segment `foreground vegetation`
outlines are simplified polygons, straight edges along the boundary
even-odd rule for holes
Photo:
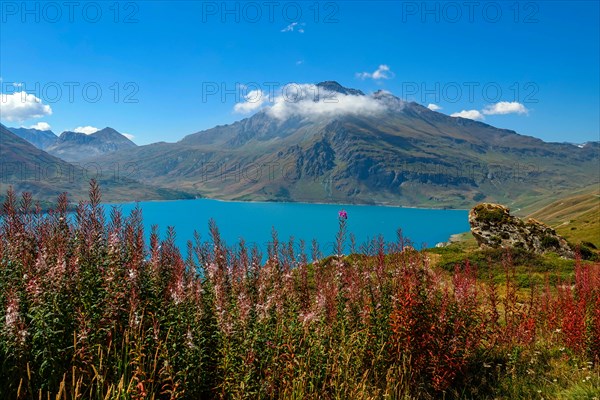
[[[329,399],[414,398],[594,399],[600,396],[600,263],[557,260],[558,276],[552,268],[532,271],[526,285],[521,280],[526,265],[540,260],[512,252],[474,253],[466,260],[454,249],[416,252],[400,234],[397,243],[386,243],[380,238],[357,249],[345,230],[345,214],[340,214],[337,253],[342,254],[346,242],[352,243],[351,255],[322,256],[316,243],[304,252],[305,243],[279,242],[276,233],[265,256],[242,242],[230,248],[221,240],[217,226],[211,222],[209,239],[196,236],[183,257],[175,244],[175,233],[171,228],[162,240],[153,229],[146,247],[140,210],[126,217],[114,208],[106,220],[97,186],[93,182],[89,203],[79,205],[74,218],[68,218],[66,196],[60,196],[56,209],[45,216],[35,211],[30,195],[18,200],[10,191],[3,207],[0,229],[0,304],[4,307],[0,319],[0,399],[115,399],[300,398]]]

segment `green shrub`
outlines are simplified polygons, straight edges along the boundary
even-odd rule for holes
[[[541,244],[544,249],[557,248],[560,246],[559,241],[556,237],[545,235],[541,240]]]
[[[496,208],[488,208],[482,205],[476,206],[474,210],[477,214],[477,219],[482,222],[492,224],[496,224],[507,221],[508,216],[502,209]]]
[[[595,244],[588,241],[583,241],[582,240],[581,245],[589,248],[592,249],[596,250],[597,248],[597,246]]]

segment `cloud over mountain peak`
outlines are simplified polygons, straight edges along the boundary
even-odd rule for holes
[[[263,107],[268,115],[279,120],[283,120],[293,116],[308,117],[313,117],[347,115],[372,115],[386,110],[389,106],[385,101],[381,101],[381,96],[368,96],[359,90],[345,87],[334,81],[327,81],[316,84],[300,83],[288,84],[282,87],[278,94],[269,98],[267,94],[259,90],[254,90],[244,96],[245,101],[235,104],[234,111],[240,113],[248,113],[256,111]]]

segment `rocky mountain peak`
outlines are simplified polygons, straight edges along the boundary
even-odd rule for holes
[[[88,142],[93,139],[91,139],[91,135],[85,135],[87,134],[81,132],[67,131],[63,131],[60,135],[58,139],[58,142],[72,141],[81,142]]]
[[[137,146],[133,142],[124,135],[112,128],[108,127],[100,130],[92,134],[91,136],[104,141],[118,142],[119,144],[127,146],[132,146],[130,147]]]
[[[62,132],[55,144],[46,149],[51,154],[69,162],[80,161],[90,157],[113,152],[124,149],[128,149],[137,147],[132,141],[114,129],[108,127],[91,134],[87,134],[80,132],[76,132],[68,131]]]
[[[364,96],[365,94],[361,91],[357,89],[348,88],[343,86],[336,81],[325,81],[317,84],[316,86],[332,92],[335,92],[343,94],[348,95]]]
[[[398,97],[387,91],[383,90],[378,90],[371,95],[373,98],[386,105],[387,108],[391,110],[398,111],[404,109],[408,103],[404,101]]]

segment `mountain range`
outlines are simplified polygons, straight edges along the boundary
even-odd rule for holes
[[[40,130],[32,128],[8,128],[12,133],[34,145],[36,147],[43,150],[54,144],[58,138],[55,133],[50,130]]]
[[[92,157],[120,150],[136,147],[136,144],[122,134],[109,127],[107,127],[90,134],[80,132],[66,131],[57,136],[51,131],[45,131],[33,129],[21,128],[7,128],[13,133],[29,142],[38,148],[64,160],[69,162],[84,161]]]
[[[130,145],[121,140],[103,148],[83,136],[74,141],[70,132],[61,134],[68,146],[59,144],[60,140],[47,148],[50,153],[72,160],[82,157],[99,165],[133,165],[136,172],[135,179],[146,185],[169,188],[198,196],[235,200],[330,202],[465,208],[482,201],[494,201],[521,207],[599,181],[599,143],[578,146],[562,143],[552,143],[480,122],[435,112],[417,103],[403,101],[389,92],[379,91],[368,95],[358,90],[344,87],[337,82],[326,81],[305,89],[292,99],[278,98],[249,118],[189,135],[175,143],[162,142],[143,146]]]
[[[191,198],[189,194],[182,191],[157,187],[147,184],[142,184],[131,178],[126,171],[115,169],[79,166],[52,155],[36,147],[0,124],[0,200],[4,197],[7,189],[11,187],[18,192],[29,192],[33,194],[34,198],[45,203],[55,201],[58,195],[63,192],[68,192],[74,202],[87,198],[90,179],[95,178],[100,182],[103,192],[103,200],[111,202],[139,201],[143,200]]]
[[[58,137],[56,141],[45,149],[49,153],[70,162],[79,161],[84,161],[94,157],[120,150],[126,150],[136,147],[136,144],[122,134],[111,128],[108,127],[91,134],[68,131],[64,132]]]

